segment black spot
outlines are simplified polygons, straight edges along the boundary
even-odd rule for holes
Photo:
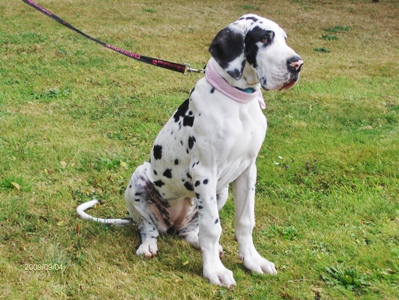
[[[139,196],[142,195],[142,192],[137,192],[136,191],[135,196]],[[130,185],[130,187],[131,187],[131,186]]]
[[[168,178],[172,178],[172,170],[170,169],[166,169],[163,174],[163,176]]]
[[[196,141],[195,137],[194,136],[190,136],[188,140],[188,145],[190,150],[193,148],[194,144]]]
[[[186,189],[190,191],[194,191],[194,189],[191,183],[190,182],[186,182],[184,185]]]
[[[200,194],[199,193],[195,193],[197,199],[200,199]]]
[[[210,91],[211,94],[213,94],[215,90],[215,88],[213,86]]]
[[[195,183],[195,187],[198,187],[200,185],[200,181],[196,181]]]
[[[249,16],[244,19],[249,20],[251,20],[255,22],[256,22],[259,20],[255,17],[253,16]]]
[[[159,181],[155,181],[154,184],[159,187],[161,187],[166,184],[161,180],[157,180]]]
[[[129,185],[129,188],[132,188],[132,185]]]
[[[153,154],[155,159],[158,160],[162,158],[162,146],[160,145],[155,145],[153,148]]]
[[[203,209],[203,206],[199,205],[198,208],[199,209]]]
[[[133,200],[137,201],[135,202],[140,202],[142,200],[138,198],[137,198]]]
[[[255,44],[261,41],[263,42],[265,46],[269,45],[272,41],[275,35],[273,31],[263,29],[257,26],[250,31],[249,31],[245,37],[246,53],[246,57],[248,62],[255,68],[257,67],[256,57],[259,49],[257,45]]]
[[[154,175],[157,175],[157,171],[155,170],[153,170]]]
[[[184,117],[188,109],[189,105],[189,99],[187,99],[187,100],[183,102],[181,106],[178,108],[173,117],[174,117],[175,122],[178,122],[181,117]]]
[[[242,74],[241,70],[240,70],[236,68],[236,69],[233,70],[228,72],[230,76],[231,75],[234,78],[239,79],[241,76],[241,72]]]
[[[189,179],[192,179],[191,175],[188,173],[186,174]]]
[[[213,224],[215,224],[219,223],[219,219],[217,218],[216,217],[215,223]]]
[[[205,179],[203,182],[203,184],[208,184],[208,179]]]
[[[177,159],[176,158],[174,162],[176,166],[177,165],[179,164],[179,160]]]
[[[183,126],[187,126],[192,127],[194,122],[194,117],[192,116],[185,116],[183,120]]]
[[[260,81],[261,84],[264,88],[267,84],[267,79],[264,77],[262,77]]]

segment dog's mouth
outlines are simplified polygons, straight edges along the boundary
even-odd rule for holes
[[[287,79],[288,79],[286,83],[284,83],[282,87],[279,89],[280,91],[284,89],[287,90],[294,86],[298,80],[300,75],[299,71],[296,73],[288,73]]]
[[[284,89],[285,90],[287,90],[293,87],[299,79],[299,73],[296,74],[288,73],[286,74],[285,74],[283,83],[281,83],[275,86],[271,85],[272,86],[268,86],[268,82],[266,78],[267,77],[262,77],[260,81],[262,88],[266,91],[272,90],[276,90],[280,91]]]
[[[288,82],[283,85],[280,89],[280,91],[284,89],[287,90],[289,89],[295,85],[298,79],[297,77]]]

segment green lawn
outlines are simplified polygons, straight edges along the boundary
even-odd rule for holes
[[[124,217],[127,213],[122,193],[134,169],[148,158],[154,138],[173,112],[186,98],[200,75],[186,76],[140,63],[101,47],[39,13],[21,1],[2,1],[0,8],[0,299],[335,299],[397,299],[399,294],[399,39],[399,3],[395,0],[382,0],[378,3],[368,0],[199,1],[176,1],[84,0],[62,1],[41,0],[37,2],[93,37],[129,51],[180,63],[188,62],[195,68],[202,68],[209,58],[208,47],[217,32],[243,14],[251,12],[270,18],[280,24],[288,34],[288,43],[305,61],[300,82],[289,91],[264,93],[267,103],[268,133],[258,161],[255,243],[260,253],[276,264],[279,274],[273,277],[249,274],[243,267],[237,256],[238,247],[234,241],[234,207],[231,198],[221,213],[223,232],[224,264],[234,272],[237,286],[231,290],[210,285],[202,276],[201,254],[176,237],[162,237],[159,241],[159,255],[150,260],[134,255],[140,241],[136,227],[109,227],[79,219],[74,210],[78,205],[95,197],[105,202],[90,213],[105,217]]]

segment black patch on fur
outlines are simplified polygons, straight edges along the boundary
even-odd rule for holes
[[[186,174],[189,179],[192,179],[191,175],[188,173]]]
[[[154,184],[155,185],[159,187],[161,187],[166,184],[161,180],[157,180],[159,181],[155,181]]]
[[[172,178],[172,169],[166,169],[163,174],[163,176],[168,178]]]
[[[259,49],[257,45],[255,44],[262,41],[264,43],[263,47],[269,45],[272,41],[275,35],[273,31],[263,29],[257,26],[250,31],[249,31],[245,37],[245,44],[246,50],[245,52],[248,63],[250,63],[255,69],[257,66],[256,57]]]
[[[160,160],[162,157],[162,146],[160,145],[155,145],[153,148],[153,153],[154,157],[156,160]]]
[[[219,219],[218,218],[216,219],[214,224],[215,224],[219,223]]]
[[[195,137],[194,136],[190,136],[188,140],[188,145],[190,150],[193,148],[194,144],[196,141]]]
[[[189,99],[187,99],[187,100],[183,102],[179,108],[178,108],[173,117],[176,123],[177,122],[178,122],[181,117],[184,117],[188,109],[189,105]],[[193,90],[194,92],[194,89]]]
[[[200,194],[199,193],[195,193],[197,199],[200,199]]]
[[[179,160],[177,159],[176,158],[174,162],[176,166],[177,165],[179,164]]]
[[[251,20],[255,22],[259,21],[258,20],[256,17],[252,16],[249,16],[244,19],[246,20]]]
[[[199,209],[203,209],[203,206],[199,205],[198,208]]]
[[[215,90],[215,88],[213,86],[210,91],[211,94],[213,94]]]
[[[241,76],[241,70],[237,69],[232,70],[234,71],[228,71],[229,75],[233,77],[234,78],[239,79]],[[245,64],[245,61],[244,62]]]
[[[194,117],[192,116],[185,116],[183,120],[183,126],[188,126],[192,127],[194,122]]]
[[[154,175],[157,175],[157,171],[155,170],[153,170]]]
[[[219,32],[214,39],[211,44],[209,50],[212,56],[221,67],[226,70],[231,62],[237,58],[243,53],[245,48],[244,39],[243,33],[241,33],[228,27],[226,27]],[[240,78],[235,77],[236,80]],[[240,74],[241,77],[242,70]],[[232,74],[228,74],[232,76]]]
[[[190,191],[194,191],[194,189],[191,183],[190,182],[186,182],[184,185],[186,189]]]
[[[200,185],[200,181],[196,181],[195,183],[195,187],[198,187]]]

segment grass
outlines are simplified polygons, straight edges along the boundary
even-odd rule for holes
[[[234,209],[231,198],[221,213],[225,265],[233,271],[238,285],[232,290],[209,285],[202,277],[201,255],[176,237],[162,237],[159,242],[160,255],[150,260],[135,256],[140,236],[135,227],[109,227],[80,220],[74,211],[78,204],[96,197],[105,201],[94,213],[106,217],[125,216],[124,189],[135,167],[147,159],[156,134],[202,75],[183,76],[139,63],[105,49],[58,24],[19,1],[0,4],[0,199],[0,299],[115,299],[249,299],[396,299],[399,292],[399,176],[399,102],[397,54],[398,4],[394,1],[268,1],[203,1],[188,4],[184,1],[107,1],[79,0],[66,3],[42,0],[40,4],[89,34],[113,45],[141,54],[179,62],[189,62],[195,68],[201,68],[209,58],[207,47],[218,31],[241,15],[252,11],[277,21],[288,33],[288,42],[305,60],[301,81],[290,91],[265,93],[269,130],[258,160],[258,173],[255,240],[258,250],[277,265],[280,274],[274,277],[249,274],[237,258],[237,246],[233,239]]]

